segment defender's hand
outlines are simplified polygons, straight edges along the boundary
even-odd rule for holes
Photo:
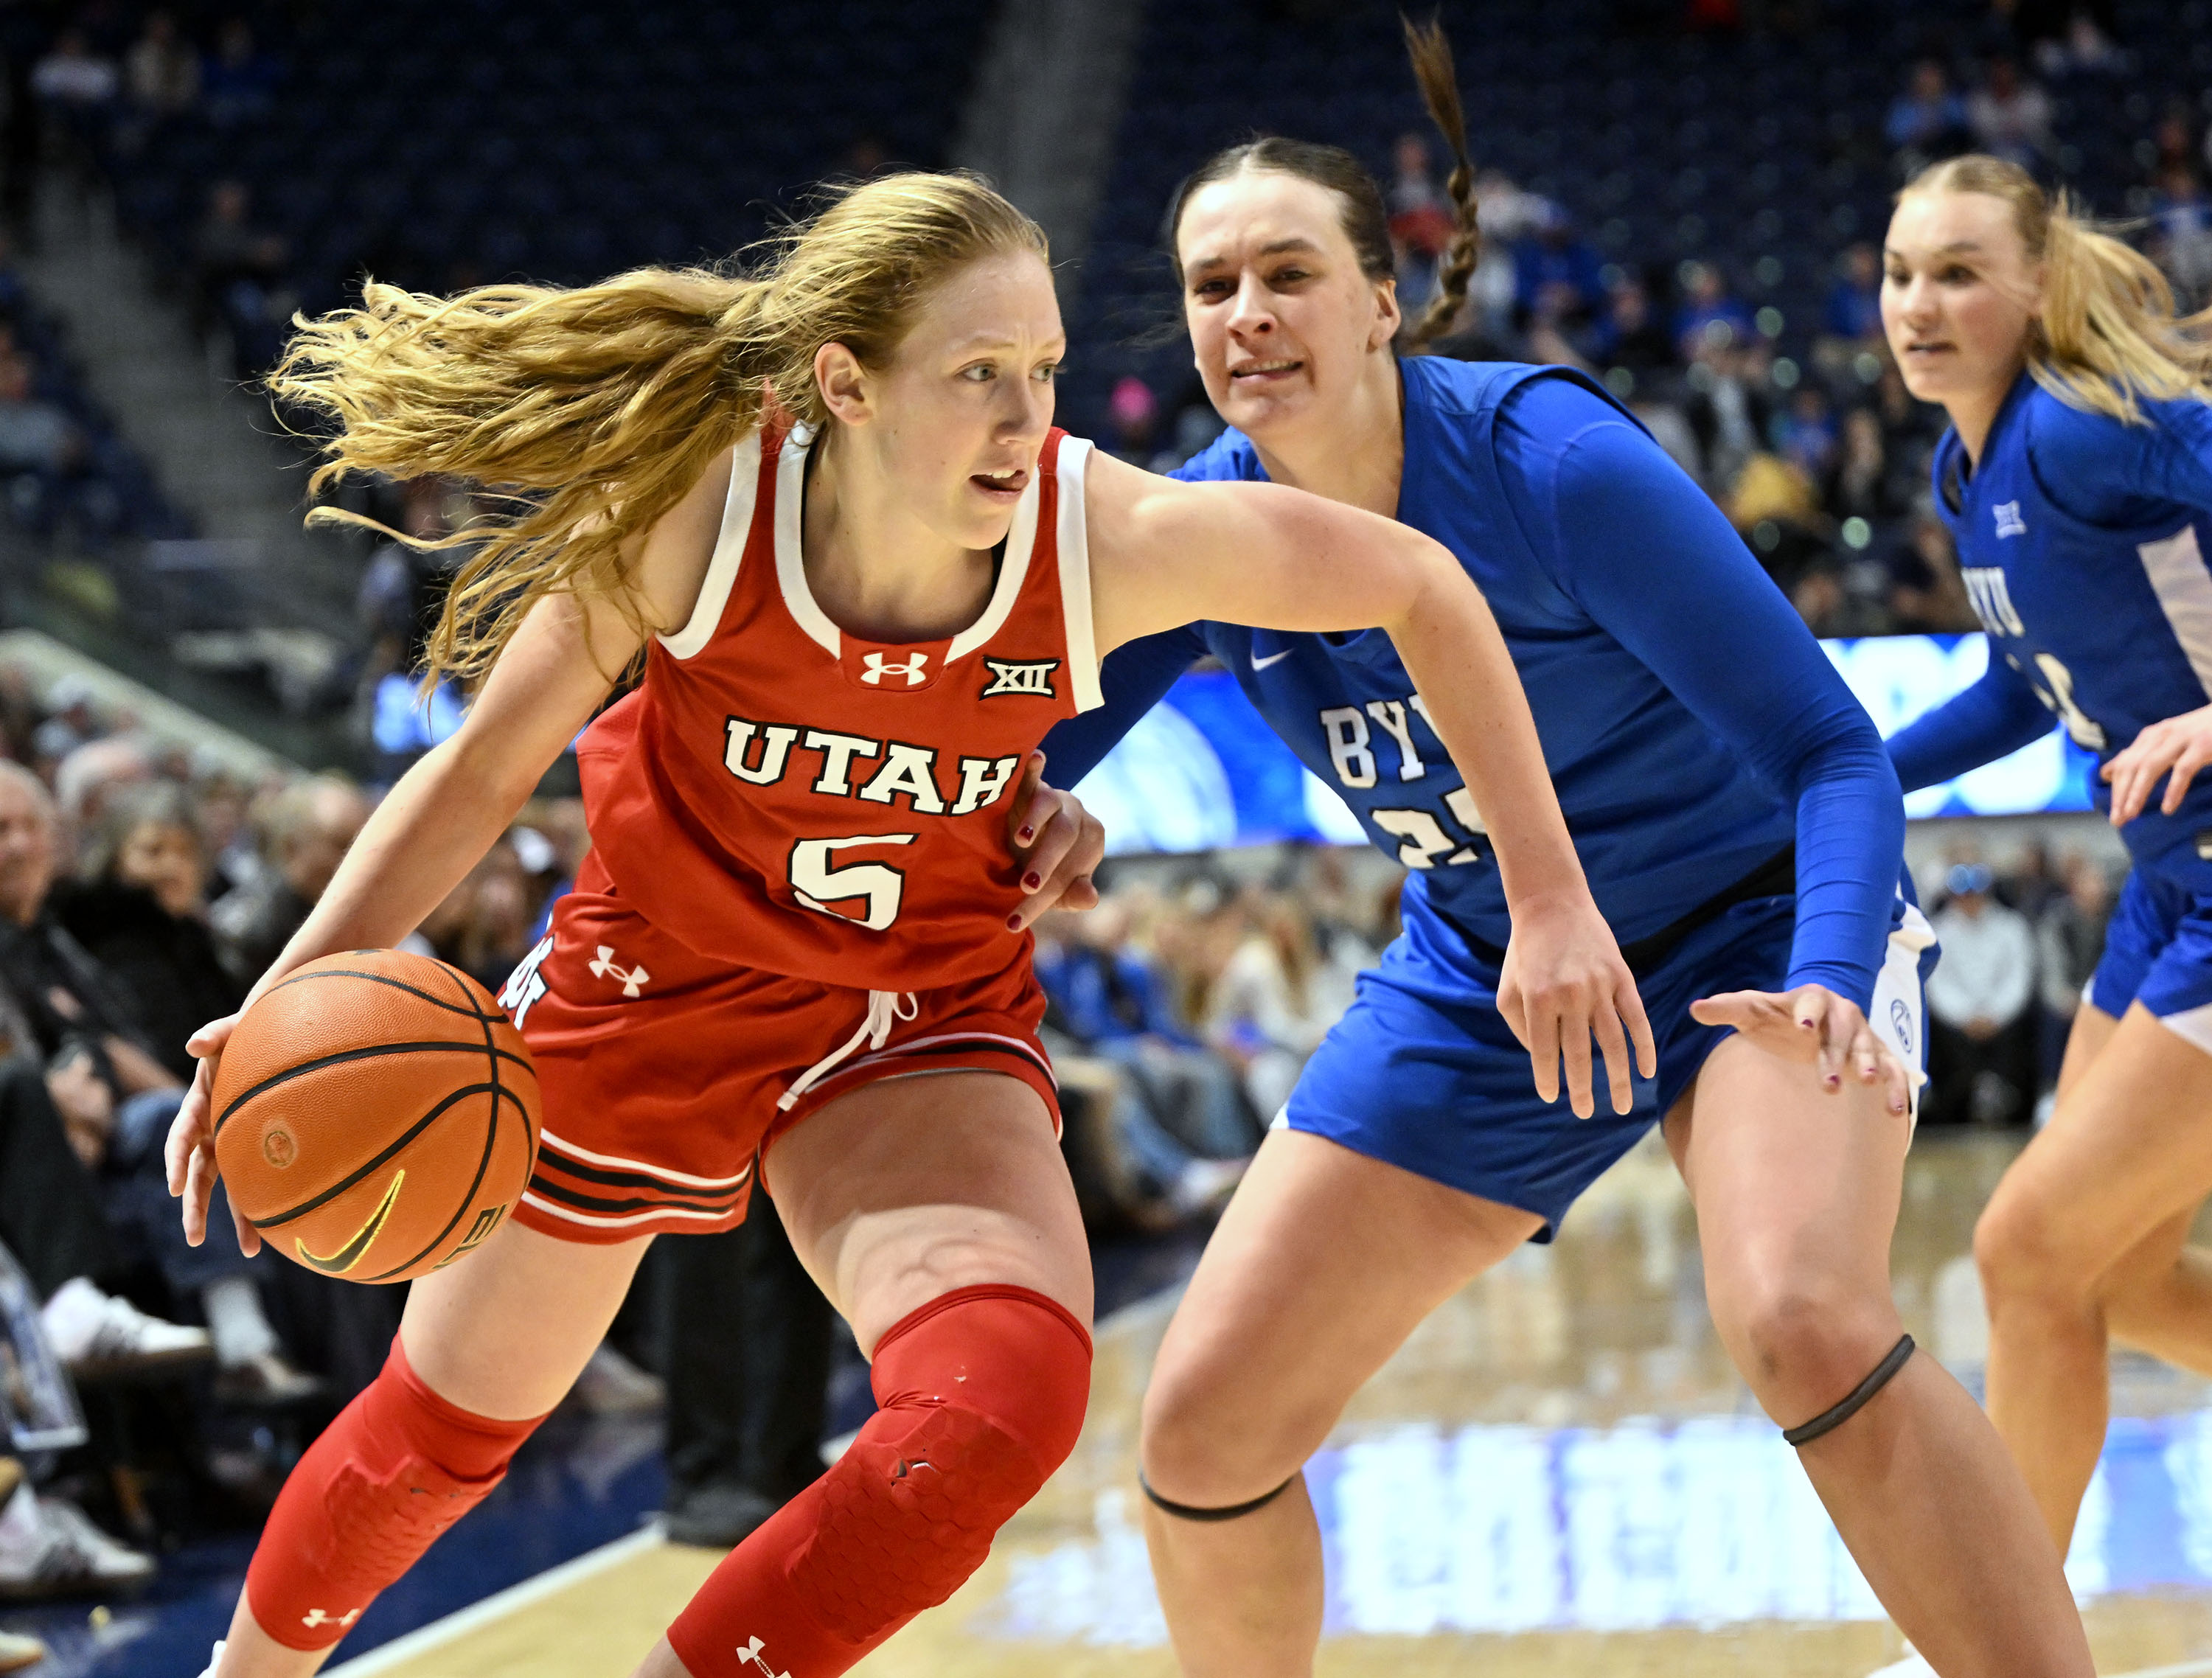
[[[220,1055],[241,1016],[234,1013],[203,1025],[187,1042],[187,1050],[198,1059],[194,1078],[173,1122],[165,1152],[168,1189],[173,1197],[182,1198],[182,1222],[188,1244],[197,1246],[204,1243],[213,1188],[220,1175],[214,1148],[213,1079]],[[260,1250],[261,1236],[233,1204],[230,1207],[240,1252],[250,1257]]]
[[[1009,837],[1017,858],[1024,864],[1021,882],[1025,901],[1007,918],[1010,931],[1022,931],[1050,909],[1083,910],[1096,907],[1100,897],[1091,877],[1104,854],[1104,829],[1073,793],[1044,785],[1045,754],[1031,752],[1009,813]]]
[[[2154,723],[2141,731],[2129,745],[2102,767],[2100,775],[2113,788],[2110,821],[2119,827],[2142,813],[2160,776],[2167,776],[2167,787],[2160,806],[2162,814],[2177,813],[2196,775],[2212,762],[2212,704]]]
[[[1701,1024],[1732,1027],[1763,1049],[1790,1061],[1817,1067],[1823,1091],[1838,1093],[1847,1071],[1859,1084],[1884,1087],[1890,1111],[1900,1115],[1908,1110],[1911,1077],[1900,1059],[1872,1030],[1856,1005],[1814,983],[1785,994],[1741,991],[1692,1000],[1691,1016]]]
[[[1586,893],[1576,897],[1516,906],[1498,992],[1498,1009],[1510,1030],[1529,1051],[1538,1093],[1548,1103],[1559,1097],[1559,1066],[1565,1058],[1568,1097],[1577,1117],[1589,1118],[1594,1112],[1592,1037],[1602,1052],[1614,1113],[1626,1116],[1632,1106],[1630,1047],[1633,1043],[1635,1067],[1648,1078],[1657,1074],[1656,1047],[1632,977],[1609,928]]]

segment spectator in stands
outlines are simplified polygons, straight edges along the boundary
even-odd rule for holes
[[[37,721],[30,734],[30,744],[37,760],[55,766],[78,747],[98,737],[102,731],[95,713],[94,689],[81,676],[67,675],[58,678],[48,690],[44,702],[45,716]]]
[[[1770,432],[1776,452],[1802,471],[1812,484],[1825,483],[1835,465],[1839,446],[1838,424],[1826,390],[1808,381],[1794,390],[1784,410],[1776,416]]]
[[[1934,59],[1923,59],[1914,65],[1906,89],[1893,102],[1885,122],[1884,133],[1895,155],[1899,173],[1908,177],[1931,161],[1966,151],[1972,143],[1966,107],[1949,83],[1942,66]]]
[[[1689,372],[1691,394],[1685,413],[1698,443],[1703,470],[1697,475],[1709,493],[1725,501],[1749,459],[1763,451],[1771,409],[1766,387],[1766,365],[1759,350],[1717,342],[1714,335],[1700,334]]]
[[[337,777],[325,775],[301,780],[278,793],[269,812],[267,850],[273,866],[261,880],[231,893],[215,905],[210,917],[227,964],[236,982],[250,987],[270,966],[319,897],[368,814],[368,805],[356,787]]]
[[[27,359],[11,353],[0,356],[0,471],[36,474],[50,492],[53,484],[76,468],[82,458],[82,440],[76,426],[61,409],[35,396],[32,368]]]
[[[220,26],[216,52],[204,69],[201,82],[208,122],[219,128],[234,126],[260,119],[271,108],[278,77],[277,66],[258,46],[251,25],[243,18],[234,16]]]
[[[115,733],[89,741],[76,748],[54,768],[53,790],[64,830],[74,836],[88,832],[100,822],[109,802],[122,789],[149,781],[156,772],[147,741],[133,733]]]
[[[1729,293],[1725,277],[1716,264],[1695,260],[1683,264],[1681,277],[1683,299],[1674,325],[1680,354],[1687,361],[1705,351],[1747,347],[1754,341],[1754,323],[1749,309]]]
[[[1562,207],[1540,199],[1533,234],[1519,241],[1514,248],[1516,313],[1523,323],[1541,307],[1549,319],[1577,326],[1589,319],[1603,301],[1602,264],[1595,248],[1577,234],[1571,217]]]
[[[1879,305],[1881,275],[1879,254],[1873,244],[1862,241],[1848,247],[1838,262],[1837,277],[1826,296],[1823,320],[1825,336],[1844,344],[1878,348],[1884,341]]]
[[[433,955],[466,973],[495,994],[526,952],[538,906],[512,836],[503,836],[423,922],[407,946]]]
[[[2015,64],[2007,57],[1990,62],[1984,85],[1970,96],[1966,106],[1969,125],[1978,149],[2029,168],[2034,168],[2051,145],[2052,105],[2047,93],[2036,82],[2021,79]]]
[[[2043,1016],[2041,1071],[2045,1085],[2054,1083],[2068,1036],[2088,982],[2103,952],[2112,908],[2112,879],[2101,864],[2077,854],[2069,860],[2064,895],[2053,898],[2043,911],[2036,927],[2040,999]]]
[[[1395,171],[1389,198],[1389,232],[1398,262],[1399,291],[1402,307],[1408,314],[1416,313],[1434,291],[1437,264],[1450,240],[1455,225],[1450,205],[1434,174],[1427,141],[1419,132],[1401,135],[1395,149]]]
[[[1917,476],[1893,461],[1880,418],[1872,409],[1863,406],[1852,408],[1844,417],[1838,451],[1822,497],[1829,515],[1838,520],[1857,517],[1874,524],[1887,523],[1908,514],[1922,486]]]
[[[1949,532],[1930,507],[1918,508],[1905,540],[1895,548],[1888,559],[1892,575],[1889,605],[1893,633],[1966,633],[1979,628],[1960,575]]]
[[[1932,918],[1944,958],[1925,988],[1929,1018],[1930,1081],[1923,1122],[1998,1126],[2027,1122],[2034,1088],[2034,1019],[2030,1005],[2035,993],[2035,939],[2026,918],[1993,898],[1991,871],[1976,861],[1954,865],[1948,878],[1948,899]]]
[[[1152,459],[1158,403],[1149,385],[1135,375],[1125,375],[1115,381],[1109,398],[1108,415],[1113,435],[1113,454],[1139,467],[1147,465]]]
[[[2116,46],[2094,11],[2085,5],[2073,9],[2063,33],[2037,43],[2037,64],[2044,74],[2055,79],[2069,76],[2115,75],[2126,69],[2126,57]]]
[[[225,178],[210,190],[207,212],[194,238],[195,321],[204,334],[221,325],[232,333],[240,375],[249,374],[274,351],[273,317],[282,318],[280,283],[289,251],[283,236],[252,224],[249,189],[241,181]]]
[[[2195,170],[2185,161],[2170,166],[2161,173],[2151,200],[2149,252],[2172,283],[2185,309],[2201,306],[2212,293],[2212,205]]]
[[[207,922],[204,891],[210,862],[189,795],[175,783],[165,781],[126,789],[108,804],[80,869],[79,884],[62,894],[58,912],[65,928],[129,991],[156,1057],[181,1080],[189,1081],[197,1068],[184,1043],[201,1024],[236,1010],[244,994],[221,961]]]
[[[1287,896],[1274,893],[1257,906],[1252,931],[1229,961],[1215,989],[1207,1023],[1208,1038],[1243,1067],[1246,1093],[1256,1112],[1270,1119],[1281,1110],[1310,1055],[1352,1001],[1358,974],[1372,953],[1333,946],[1324,950],[1300,903]]]
[[[1639,378],[1680,366],[1675,339],[1654,312],[1647,284],[1635,274],[1623,274],[1608,288],[1606,307],[1589,335],[1589,359],[1601,368],[1623,368]]]
[[[139,36],[125,57],[125,81],[130,99],[137,108],[156,120],[179,115],[191,108],[199,97],[201,78],[198,54],[180,34],[173,15],[162,9],[148,14]]]
[[[94,52],[84,29],[70,27],[58,34],[52,49],[33,65],[31,80],[32,90],[47,106],[72,113],[102,111],[115,99],[119,85],[115,63]]]

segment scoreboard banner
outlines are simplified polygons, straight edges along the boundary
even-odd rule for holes
[[[1109,854],[1178,853],[1293,839],[1350,845],[1369,838],[1337,793],[1304,768],[1251,707],[1229,672],[1204,667],[1187,673],[1075,790],[1107,828]],[[1978,633],[1830,639],[1824,649],[1885,737],[1973,684],[1987,669],[1987,638]],[[2054,718],[2052,730],[2031,745],[1957,779],[1909,795],[1905,805],[1911,818],[2087,811],[2095,756],[2070,741]]]

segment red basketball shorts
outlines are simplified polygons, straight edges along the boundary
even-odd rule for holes
[[[540,1232],[569,1241],[606,1244],[650,1233],[721,1231],[743,1221],[760,1161],[773,1139],[830,1100],[870,1082],[957,1070],[1011,1074],[1035,1088],[1058,1126],[1059,1110],[1049,1062],[1036,1033],[1046,1005],[1029,963],[970,983],[896,994],[825,985],[705,958],[635,915],[613,892],[578,890],[557,903],[550,933],[514,971],[500,994],[532,1049],[543,1094],[541,1153],[514,1219]]]

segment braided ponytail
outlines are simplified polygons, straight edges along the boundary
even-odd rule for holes
[[[1474,172],[1468,144],[1462,100],[1450,45],[1439,20],[1421,27],[1401,16],[1414,74],[1431,117],[1451,149],[1454,162],[1446,186],[1455,210],[1455,230],[1438,268],[1437,293],[1407,336],[1409,344],[1420,347],[1447,331],[1465,306],[1481,248],[1479,210],[1474,193]]]

